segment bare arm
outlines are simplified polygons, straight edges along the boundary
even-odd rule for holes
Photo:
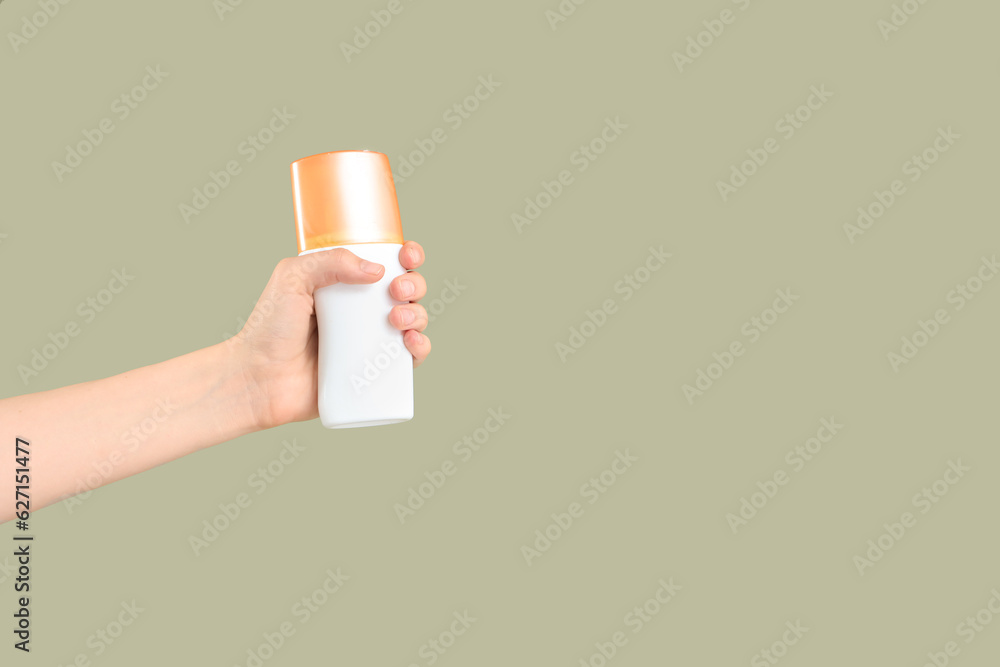
[[[261,429],[316,417],[316,342],[312,295],[316,288],[337,282],[370,283],[379,280],[385,268],[365,262],[346,251],[329,251],[283,261],[276,269],[245,329],[228,341],[180,357],[101,380],[0,400],[0,522],[14,518],[15,445],[17,437],[29,442],[32,511],[67,497],[110,483],[215,444]],[[404,341],[418,365],[430,351],[430,342],[421,332],[427,323],[426,312],[416,302],[427,289],[421,276],[411,272],[394,280],[389,290],[398,300],[415,302],[394,308],[389,321],[405,332]],[[416,268],[424,261],[421,247],[410,242],[401,249],[401,263],[408,269]]]

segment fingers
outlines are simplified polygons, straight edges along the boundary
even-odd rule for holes
[[[282,272],[283,279],[290,285],[311,295],[317,288],[337,283],[364,284],[377,282],[384,273],[384,266],[363,260],[344,248],[337,248],[285,259],[279,265],[278,271]]]
[[[428,318],[426,310],[419,304],[410,303],[394,306],[391,310],[389,316],[389,321],[394,327],[403,331],[411,330],[422,331],[425,329],[428,323]]]
[[[424,307],[413,302],[393,307],[389,317],[390,323],[397,328],[404,331],[404,344],[413,357],[413,367],[419,366],[427,357],[431,350],[431,343],[429,338],[421,332],[425,329],[428,323],[428,316]],[[394,279],[390,285],[390,295],[400,301],[416,301],[425,296],[427,288],[425,279],[418,273],[412,272],[423,264],[425,257],[423,249],[417,242],[407,241],[401,249],[399,256],[400,264],[409,272]]]
[[[413,356],[413,361],[414,367],[419,366],[427,357],[431,350],[431,342],[427,336],[416,331],[411,330],[404,333],[404,344]]]
[[[403,245],[400,251],[399,258],[400,263],[406,270],[413,270],[420,267],[423,264],[425,256],[421,245],[413,241],[406,241]]]
[[[390,294],[394,299],[405,302],[412,301],[417,301],[425,296],[427,288],[425,279],[419,273],[413,272],[409,272],[394,279],[390,284]]]

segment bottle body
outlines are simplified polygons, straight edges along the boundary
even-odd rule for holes
[[[346,248],[363,259],[384,265],[385,273],[377,283],[360,285],[336,284],[319,288],[314,293],[318,334],[318,407],[323,426],[332,429],[392,424],[411,420],[414,414],[412,357],[403,342],[403,334],[389,323],[388,317],[393,306],[402,303],[389,296],[389,282],[406,271],[399,263],[400,243],[360,243],[322,248],[326,250],[338,247]],[[322,251],[318,249],[299,254]]]

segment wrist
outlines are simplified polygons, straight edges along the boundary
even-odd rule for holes
[[[217,404],[217,413],[220,419],[219,428],[231,436],[227,439],[270,428],[264,413],[265,403],[263,399],[264,393],[250,371],[239,339],[233,338],[206,349],[214,356],[213,370],[217,381],[214,393]]]

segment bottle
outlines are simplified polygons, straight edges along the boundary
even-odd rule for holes
[[[406,272],[398,260],[403,238],[396,194],[388,157],[382,153],[366,151],[339,151],[314,155],[291,163],[291,173],[299,256],[344,247],[363,259],[385,266],[383,277],[374,284],[336,284],[318,288],[314,294],[318,335],[318,409],[323,426],[332,429],[393,424],[413,419],[413,359],[403,342],[403,334],[389,323],[388,317],[393,306],[402,303],[389,297],[389,282]]]

